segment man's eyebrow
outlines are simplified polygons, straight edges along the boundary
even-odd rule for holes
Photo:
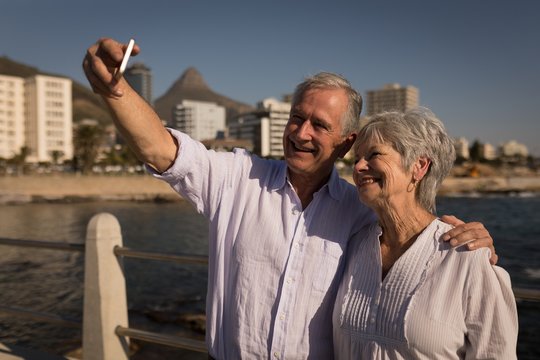
[[[331,123],[326,120],[322,118],[317,117],[313,117],[311,122],[322,125],[327,128],[332,128]]]
[[[297,107],[292,107],[291,110],[291,114],[296,114],[305,115],[305,113],[301,108]]]

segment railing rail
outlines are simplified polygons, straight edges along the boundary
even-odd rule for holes
[[[46,249],[57,250],[69,251],[84,252],[85,245],[77,243],[72,243],[48,241],[41,241],[21,239],[0,238],[0,245],[4,245],[20,247],[26,247]]]
[[[21,239],[0,238],[0,245],[67,251],[85,252],[88,261],[89,250],[93,253],[91,257],[95,267],[105,266],[109,277],[108,266],[116,266],[113,270],[121,277],[116,280],[121,282],[123,289],[119,291],[123,296],[112,296],[115,302],[120,297],[120,304],[125,310],[127,317],[127,305],[121,303],[125,300],[125,281],[123,277],[123,270],[110,259],[131,258],[172,262],[185,264],[208,265],[208,257],[203,255],[161,253],[157,252],[135,250],[121,246],[122,242],[119,227],[115,218],[108,214],[99,214],[94,217],[89,226],[85,244],[69,243],[58,241],[41,241]],[[99,355],[92,355],[91,358],[118,358],[120,357],[104,355],[109,351],[106,336],[116,335],[120,340],[122,351],[126,352],[125,345],[128,338],[194,351],[206,353],[206,346],[204,341],[135,329],[127,326],[127,319],[121,320],[112,324],[110,319],[100,319],[99,329],[104,333],[102,326],[104,322],[111,329],[109,335],[103,334],[101,339],[96,336],[84,333],[95,332],[96,325],[83,324],[83,336],[88,344],[94,345],[96,341],[103,349]],[[98,277],[87,278],[85,273],[85,302],[84,318],[91,317],[100,317],[95,314],[104,304],[96,306],[96,302],[101,301],[102,292],[106,293],[105,298],[111,299],[107,286],[102,284],[110,281],[108,277],[106,281]],[[45,312],[41,312],[10,306],[0,305],[0,313],[5,313],[18,317],[49,322],[71,327],[80,327],[82,322]],[[512,288],[517,301],[540,301],[540,290],[523,288]],[[101,257],[109,257],[108,261],[101,263]],[[86,273],[105,272],[101,271],[90,271]],[[111,244],[104,247],[102,243]],[[85,346],[85,341],[83,341],[83,353]],[[100,225],[100,221],[105,223]]]
[[[115,330],[115,333],[119,336],[128,337],[132,339],[137,339],[143,341],[164,345],[172,347],[186,349],[188,350],[206,353],[207,352],[206,343],[203,341],[181,337],[151,332],[118,326]]]
[[[23,308],[13,306],[9,306],[0,305],[0,313],[8,314],[16,317],[30,319],[36,321],[41,321],[50,323],[54,323],[60,325],[69,327],[80,328],[82,324],[81,322],[76,320],[56,315],[51,313],[34,311]]]
[[[129,248],[125,247],[116,246],[113,250],[116,256],[122,256],[126,257],[150,260],[166,261],[185,264],[197,264],[208,265],[208,257],[203,255],[174,254],[169,254],[156,252],[146,251],[133,250]]]
[[[208,264],[208,257],[203,255],[177,254],[135,250],[125,247],[116,246],[113,250],[115,255],[130,258],[135,258],[148,260],[165,261],[186,264]],[[41,241],[20,239],[0,238],[0,245],[37,248],[46,249],[84,252],[84,244],[47,241]],[[540,301],[540,290],[516,287],[513,290],[516,300]],[[7,307],[0,307],[0,309]]]

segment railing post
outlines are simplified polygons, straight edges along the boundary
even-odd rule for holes
[[[101,213],[94,216],[90,221],[87,228],[85,251],[85,266],[83,332],[83,359],[88,360],[107,360],[128,359],[129,344],[125,338],[118,337],[115,333],[115,328],[120,325],[128,328],[128,318],[126,292],[125,277],[121,258],[115,256],[113,250],[115,246],[122,246],[122,237],[119,223],[113,215],[106,213]]]

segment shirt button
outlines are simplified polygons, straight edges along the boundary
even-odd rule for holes
[[[274,352],[274,354],[273,354],[276,359],[279,359],[279,353],[278,352]]]
[[[293,209],[292,211],[293,215],[297,215],[298,214],[298,210],[297,209]]]

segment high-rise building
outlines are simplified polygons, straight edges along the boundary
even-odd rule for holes
[[[0,158],[8,159],[20,153],[21,149],[24,145],[24,79],[17,77],[4,75],[0,75]]]
[[[284,156],[283,143],[283,132],[288,121],[291,107],[291,102],[281,102],[272,98],[267,98],[258,103],[256,111],[239,116],[233,123],[229,124],[229,137],[239,139],[251,140],[253,147],[253,152],[261,156],[279,158]]]
[[[226,117],[225,108],[214,103],[189,100],[184,100],[173,108],[172,120],[169,126],[179,130],[187,134],[196,140],[200,141],[210,139],[215,139],[220,132],[224,132],[226,127],[225,124]]]
[[[394,110],[399,111],[405,111],[419,105],[419,91],[416,87],[412,86],[401,87],[399,84],[386,84],[382,89],[367,91],[367,115],[373,115],[381,112]]]
[[[492,145],[488,143],[486,143],[480,145],[480,158],[483,159],[489,160],[493,160],[497,158],[497,153],[496,148]]]
[[[500,155],[504,157],[511,157],[516,156],[527,157],[529,153],[527,148],[524,144],[518,143],[518,142],[514,140],[510,140],[510,141],[504,143],[500,145]]]
[[[46,162],[51,161],[56,157],[60,160],[71,159],[73,155],[72,131],[72,81],[67,78],[40,75],[25,79],[25,110],[26,114],[25,125],[25,144],[29,149],[28,162]]]
[[[144,99],[150,104],[152,104],[152,78],[151,69],[142,63],[138,61],[131,66],[126,69],[124,76],[127,81],[136,92]]]
[[[458,138],[454,139],[454,146],[456,153],[456,157],[458,158],[465,159],[469,159],[470,157],[469,143],[467,139],[463,137]]]

